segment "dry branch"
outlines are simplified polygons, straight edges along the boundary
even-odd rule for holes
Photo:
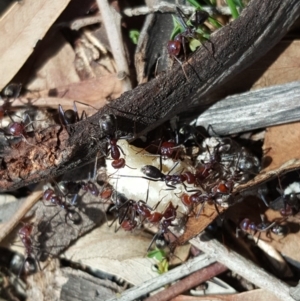
[[[127,135],[133,134],[137,137],[154,128],[168,119],[191,106],[204,104],[203,99],[225,82],[266,53],[271,48],[283,37],[300,13],[300,2],[296,0],[283,1],[279,0],[252,0],[239,18],[214,34],[209,41],[194,54],[183,66],[189,79],[188,82],[180,66],[175,67],[171,73],[159,75],[156,79],[125,93],[110,106],[106,106],[93,116],[72,126],[67,130],[58,126],[36,134],[31,143],[38,146],[33,146],[23,141],[18,146],[5,148],[2,152],[2,170],[0,170],[0,191],[12,190],[41,180],[50,176],[55,176],[95,158],[95,154],[100,150],[103,155],[106,143],[105,135],[99,128],[99,117],[104,113],[111,113],[118,116],[118,129]]]
[[[190,239],[190,243],[206,253],[228,267],[230,269],[257,286],[266,290],[272,293],[279,299],[287,301],[293,301],[294,299],[289,295],[289,291],[290,287],[288,285],[269,274],[261,268],[257,266],[234,251],[229,250],[215,239],[210,239],[206,234],[202,234],[198,237],[191,240]]]
[[[287,84],[270,87],[258,90],[230,96],[214,104],[196,119],[196,126],[202,126],[206,128],[210,126],[220,135],[226,135],[238,133],[280,124],[298,121],[300,120],[300,82],[293,82]]]
[[[205,267],[209,266],[216,261],[211,259],[205,254],[204,254],[190,260],[176,268],[175,268],[167,273],[152,279],[145,282],[141,285],[127,290],[119,297],[113,298],[107,301],[129,301],[134,300],[167,284],[179,279]]]
[[[170,300],[180,294],[185,292],[218,275],[226,271],[227,267],[217,262],[201,270],[195,272],[178,282],[158,293],[145,299],[144,301],[165,301]]]

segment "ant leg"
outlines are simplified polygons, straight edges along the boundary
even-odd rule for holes
[[[117,147],[121,152],[123,155],[124,156],[126,156],[122,148],[118,145],[117,146]]]
[[[261,235],[261,231],[260,230],[257,238],[257,241],[254,243],[257,245],[259,241]]]
[[[187,81],[189,82],[189,80],[186,73],[184,69],[183,63],[175,56],[173,56],[181,66],[182,69],[184,74]]]
[[[75,120],[79,121],[80,120],[79,117],[78,111],[75,101],[73,101],[73,108],[75,115]],[[83,110],[82,114],[84,112]]]
[[[157,232],[153,237],[148,247],[146,252],[148,253],[149,252],[151,247],[156,239],[161,233]]]
[[[205,202],[205,200],[202,204],[202,205],[199,210],[196,216],[196,219],[198,219],[204,208]]]
[[[79,120],[87,119],[87,117],[88,117],[86,112],[84,111],[83,110]]]
[[[169,184],[166,182],[165,183],[167,187],[170,187],[170,189],[163,189],[166,190],[175,190],[176,188],[176,186]]]
[[[79,101],[74,101],[74,104],[76,107],[75,103],[80,103],[78,104],[84,105],[88,107],[90,107],[97,111],[99,111],[99,109],[98,109],[93,106],[89,104],[84,103]],[[76,109],[77,111],[77,108]]]
[[[218,214],[219,217],[221,214],[216,203],[214,201],[214,206]]]
[[[65,112],[60,104],[58,106],[58,112],[59,120],[61,124],[62,125],[68,124],[67,123],[67,121],[65,119]]]
[[[183,36],[181,36],[181,43],[183,47],[184,57],[184,61],[188,60],[187,59],[187,55],[186,42],[186,38]]]
[[[221,136],[217,134],[213,128],[211,124],[209,124],[207,128],[207,132],[209,135],[210,131],[211,128],[211,132],[217,137]]]
[[[259,190],[258,189],[258,193],[261,199],[266,206],[267,207],[269,207],[269,205],[263,193]]]

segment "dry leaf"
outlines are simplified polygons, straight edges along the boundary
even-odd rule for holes
[[[26,86],[27,89],[33,91],[38,91],[42,90],[55,88],[58,86],[62,86],[67,85],[71,83],[76,83],[80,81],[80,79],[76,71],[74,66],[75,54],[70,44],[68,44],[58,31],[53,38],[48,43],[50,47],[45,47],[43,52],[39,55],[34,65],[36,69],[31,71],[31,78]]]
[[[300,215],[290,216],[287,220],[282,222],[282,223],[287,225],[289,232],[286,236],[280,236],[272,235],[272,240],[266,238],[272,246],[278,250],[286,259],[288,261],[294,265],[300,268],[300,251],[299,253],[300,247],[300,224],[299,226],[300,219]],[[283,219],[279,212],[269,209],[265,213],[269,221],[279,220]]]
[[[121,229],[115,234],[113,227],[110,228],[105,224],[80,239],[64,253],[65,257],[74,262],[79,262],[92,268],[96,269],[118,276],[135,285],[137,285],[158,275],[152,268],[153,262],[150,258],[146,258],[146,251],[153,236],[147,234],[134,232],[134,233],[125,232]]]
[[[265,140],[263,148],[264,152],[263,165],[265,168],[252,180],[235,188],[233,192],[235,194],[272,179],[280,175],[300,168],[300,123],[294,123],[276,126],[268,128],[265,135]]]
[[[94,277],[89,274],[82,271],[64,267],[60,267],[59,261],[57,259],[52,261],[39,272],[26,278],[28,286],[26,291],[27,295],[27,300],[43,300],[47,301],[62,300],[106,300],[115,296],[116,294],[121,293],[122,289],[114,282],[108,279],[101,279]]]
[[[219,99],[234,94],[265,87],[287,83],[300,80],[300,67],[299,63],[300,55],[298,50],[300,45],[300,41],[294,40],[296,41],[281,41],[270,51],[258,61],[243,71],[232,80],[231,80],[224,85],[216,92],[213,94]]]
[[[43,101],[38,98],[46,98],[53,97],[68,99],[70,99],[69,106],[73,106],[73,100],[77,100],[94,106],[99,109],[105,104],[106,104],[108,99],[114,99],[120,96],[122,92],[122,86],[121,82],[116,75],[109,75],[98,78],[87,80],[77,83],[71,84],[64,86],[59,85],[54,89],[43,91],[36,93],[29,93],[24,96],[30,98],[36,99],[34,104],[38,106],[43,105]],[[57,108],[57,103],[53,105]],[[60,104],[62,105],[63,100]]]
[[[264,147],[263,147],[265,155],[267,158],[271,158],[271,164],[267,166],[263,171],[266,172],[278,169],[280,167],[286,163],[287,161],[296,159],[300,160],[300,147],[299,149],[300,141],[300,123],[298,122],[296,123],[288,124],[271,127],[267,129],[265,136]],[[264,166],[266,163],[266,158],[262,161]]]
[[[39,0],[28,0],[21,2],[15,2],[1,19],[0,22],[0,36],[5,37],[1,42],[0,49],[1,56],[0,57],[1,72],[0,87],[0,91],[4,88],[22,66],[33,51],[38,41],[42,39],[51,26],[70,1],[71,0],[55,0],[51,1]]]

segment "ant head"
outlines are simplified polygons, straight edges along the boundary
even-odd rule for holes
[[[22,88],[22,84],[21,84],[12,83],[8,85],[2,90],[1,95],[8,98],[18,98],[20,94]]]
[[[75,111],[71,109],[64,111],[64,120],[67,125],[76,123],[78,120],[77,115]]]
[[[201,25],[208,19],[209,15],[206,11],[204,11],[197,9],[195,12],[195,20],[191,23],[196,27]]]

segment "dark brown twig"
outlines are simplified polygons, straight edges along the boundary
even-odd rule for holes
[[[208,280],[217,275],[222,273],[227,270],[227,267],[217,262],[203,269],[198,271],[191,274],[187,277],[179,281],[173,285],[166,289],[150,297],[145,299],[144,301],[165,301],[169,300],[190,289]]]

